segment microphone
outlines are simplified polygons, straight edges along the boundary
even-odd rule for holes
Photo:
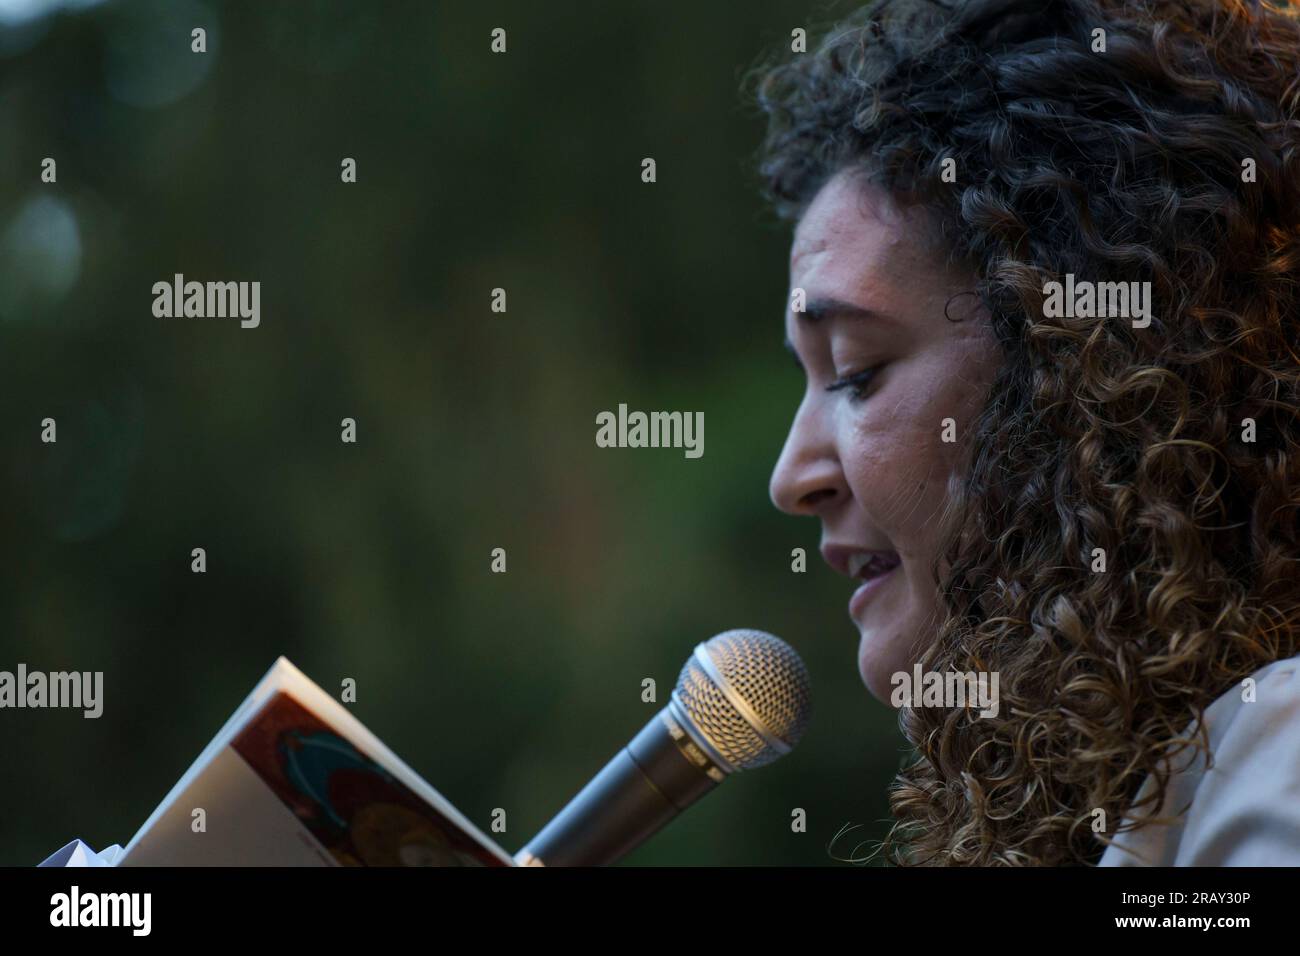
[[[522,866],[597,866],[612,863],[630,852],[733,773],[766,765],[789,752],[802,737],[812,712],[808,673],[799,655],[784,640],[759,630],[739,629],[724,632],[699,645],[683,667],[669,702],[514,858]]]

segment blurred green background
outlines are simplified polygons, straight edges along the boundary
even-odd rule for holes
[[[627,864],[830,864],[886,832],[886,787],[904,754],[894,715],[860,686],[847,583],[819,561],[817,522],[780,515],[768,501],[767,482],[802,390],[802,377],[780,345],[789,233],[761,203],[751,162],[764,125],[740,88],[754,60],[850,7],[760,0],[726,4],[253,2],[0,0],[0,370],[4,459],[0,669],[104,671],[104,713],[97,721],[68,710],[0,710],[0,864],[32,865],[72,838],[124,844],[280,653],[331,692],[356,678],[355,714],[485,831],[497,806],[508,811],[504,848],[514,852],[664,703],[693,644],[729,627],[755,626],[783,636],[803,654],[813,677],[815,717],[802,746],[772,767],[732,780],[627,860]],[[189,279],[261,281],[261,327],[241,330],[236,319],[155,319],[151,285],[180,271]],[[689,461],[680,450],[596,448],[595,415],[622,402],[633,409],[705,412],[705,456]],[[357,159],[358,183],[340,183],[341,158]],[[58,444],[40,443],[42,418],[57,419]],[[341,418],[358,420],[357,444],[340,442]],[[506,28],[508,53],[490,53],[489,32]],[[191,548],[207,549],[208,573],[191,573]],[[791,573],[793,547],[808,549],[808,573]],[[189,51],[194,26],[207,29],[208,53]],[[490,311],[491,289],[507,289],[508,313]],[[57,159],[57,184],[39,182],[45,156]],[[508,573],[489,572],[495,547],[507,549]],[[656,158],[658,183],[641,182],[642,158]],[[659,702],[640,701],[644,677],[658,681]],[[808,833],[790,831],[794,807],[808,812]]]

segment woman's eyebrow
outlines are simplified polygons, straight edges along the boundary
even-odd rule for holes
[[[889,317],[877,311],[832,297],[818,297],[805,304],[804,310],[794,314],[810,325],[820,324],[823,320],[839,318],[859,321],[864,320],[889,321]],[[784,341],[784,347],[794,355],[797,363],[798,357],[792,342],[787,336]]]
[[[858,305],[834,298],[818,297],[807,303],[803,312],[798,314],[807,322],[815,324],[829,318],[842,318],[858,320],[865,319],[882,319],[887,318],[881,313]]]
[[[871,309],[831,297],[817,297],[806,304],[804,311],[795,313],[808,324],[817,324],[827,319],[842,318],[852,320],[888,320],[888,316]],[[797,365],[802,369],[802,365],[795,347],[787,335],[783,342],[784,347],[794,358]]]

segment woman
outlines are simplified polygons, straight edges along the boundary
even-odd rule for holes
[[[996,708],[903,696],[900,727],[916,752],[891,789],[896,823],[886,844],[895,862],[930,864],[1300,864],[1300,284],[1300,28],[1293,17],[1262,5],[1222,0],[1128,3],[1081,0],[881,0],[829,32],[818,48],[762,70],[757,95],[770,120],[759,167],[776,210],[795,224],[785,336],[808,381],[770,487],[780,509],[821,520],[825,561],[861,582],[848,607],[861,634],[859,668],[872,695],[888,702],[914,673],[988,675],[999,696]]]

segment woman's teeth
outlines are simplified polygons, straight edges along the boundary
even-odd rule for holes
[[[892,570],[901,562],[898,556],[892,553],[870,552],[860,552],[849,556],[848,567],[851,577],[860,577],[866,580]]]

